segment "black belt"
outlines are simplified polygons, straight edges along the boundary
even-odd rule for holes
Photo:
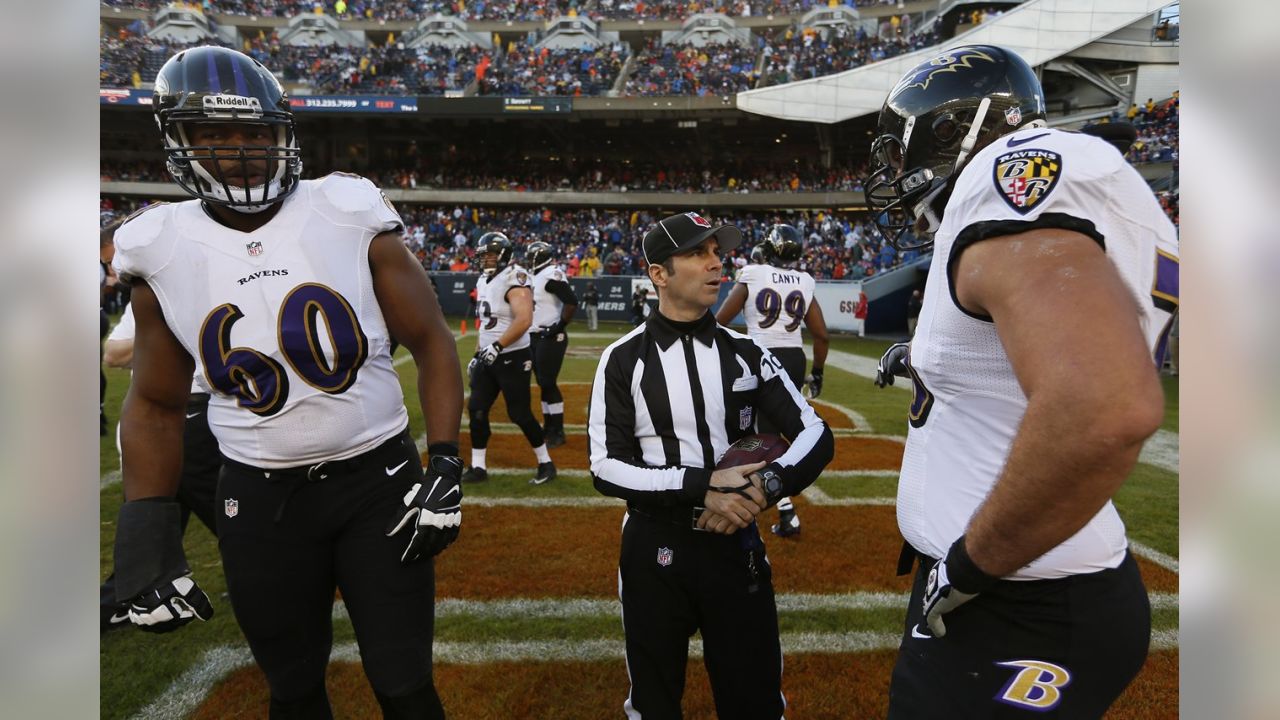
[[[628,513],[636,515],[667,524],[700,532],[708,532],[704,529],[697,527],[697,522],[705,508],[700,506],[683,505],[664,507],[652,507],[640,508],[628,503]]]
[[[379,459],[383,453],[400,445],[409,437],[407,428],[374,448],[354,457],[341,460],[319,462],[314,464],[283,468],[263,468],[242,463],[229,458],[224,459],[226,465],[251,474],[259,475],[268,480],[299,478],[314,481],[326,479],[331,473],[349,473],[357,471],[372,460]]]

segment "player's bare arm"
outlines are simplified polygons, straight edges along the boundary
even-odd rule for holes
[[[741,312],[746,300],[748,296],[748,290],[746,286],[741,283],[736,283],[716,313],[716,321],[722,325],[727,325]]]
[[[456,345],[425,271],[405,247],[398,231],[380,233],[370,244],[369,256],[375,294],[391,335],[411,352],[418,370],[418,392],[429,442],[458,443],[463,393]]]
[[[134,374],[121,414],[122,476],[126,501],[175,495],[181,471],[185,410],[190,391],[194,362],[167,325],[154,292],[143,280],[133,280],[132,301],[136,325],[133,360]]]
[[[531,289],[527,287],[512,287],[507,292],[506,299],[511,308],[512,319],[506,331],[498,341],[505,349],[518,341],[522,335],[526,333],[532,324],[533,312],[533,298]]]
[[[1104,506],[1132,471],[1144,441],[1160,427],[1164,396],[1135,312],[1116,312],[1136,303],[1100,246],[1082,234],[1052,228],[983,241],[966,249],[957,264],[953,280],[960,305],[972,312],[991,316],[1029,405],[997,485],[972,519],[965,535],[968,553],[986,573],[1000,577],[1017,570],[1075,534]]]
[[[134,339],[122,340],[113,340],[109,339],[104,343],[103,362],[107,367],[118,368],[131,368]]]
[[[803,320],[812,340],[813,348],[812,366],[814,370],[824,370],[829,348],[829,336],[824,316],[817,300],[811,302]]]

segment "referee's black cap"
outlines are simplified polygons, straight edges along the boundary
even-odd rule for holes
[[[742,241],[742,233],[736,226],[725,224],[717,227],[696,212],[687,212],[666,217],[646,233],[643,240],[643,248],[646,261],[650,264],[658,264],[670,257],[694,249],[700,245],[709,237],[715,236],[719,244],[719,250],[723,253],[738,247]]]

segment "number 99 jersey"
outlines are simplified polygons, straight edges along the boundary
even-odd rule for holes
[[[814,295],[815,279],[805,272],[779,268],[766,264],[744,266],[739,272],[737,282],[745,286],[748,292],[744,307],[744,311],[748,335],[767,348],[804,347],[800,328]]]
[[[403,228],[400,217],[370,180],[337,172],[319,180],[302,181],[270,221],[251,233],[228,229],[205,214],[198,200],[160,205],[134,216],[117,230],[114,264],[121,276],[145,279],[158,299],[167,325],[195,362],[196,382],[211,394],[207,419],[225,457],[262,469],[288,467],[348,458],[372,449],[407,426],[407,415],[398,378],[391,364],[389,334],[374,291],[368,253],[372,239],[381,232]]]

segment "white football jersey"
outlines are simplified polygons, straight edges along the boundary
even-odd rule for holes
[[[552,293],[547,291],[546,286],[549,281],[567,282],[566,277],[562,269],[556,263],[550,263],[534,274],[533,281],[534,314],[531,328],[536,331],[545,329],[559,323],[562,315],[563,301]]]
[[[477,282],[477,298],[476,313],[481,322],[477,347],[484,347],[500,339],[510,326],[513,318],[512,310],[507,298],[508,292],[515,288],[531,288],[532,281],[527,271],[515,264],[510,264],[495,274],[492,279],[487,279],[482,272]],[[504,348],[503,353],[526,348],[530,345],[529,334],[526,330],[517,341]]]
[[[1100,243],[1134,297],[1134,308],[1155,358],[1162,356],[1168,328],[1178,301],[1178,246],[1175,230],[1142,178],[1109,143],[1089,135],[1032,127],[1002,138],[978,153],[961,173],[936,237],[923,305],[909,355],[915,393],[897,500],[897,515],[902,534],[918,551],[941,558],[960,535],[999,477],[1028,404],[991,319],[969,314],[958,306],[949,277],[951,258],[957,249],[982,240],[1043,228],[1059,228],[1080,232]],[[1124,525],[1110,501],[1078,533],[1012,575],[1013,580],[1053,578],[1117,567],[1127,548]]]
[[[748,335],[767,348],[803,347],[801,328],[806,313],[814,297],[815,279],[803,271],[779,268],[766,264],[752,264],[744,267],[738,273],[737,282],[747,287],[748,295],[743,308]]]
[[[303,181],[266,225],[248,234],[230,229],[208,217],[198,201],[161,205],[139,214],[117,231],[115,265],[120,275],[144,279],[154,291],[169,327],[195,361],[198,385],[211,394],[208,420],[224,456],[255,467],[283,468],[349,458],[376,447],[405,428],[407,420],[402,391],[389,354],[390,337],[373,289],[368,253],[374,235],[404,227],[399,216],[372,182],[358,176],[336,173],[318,180]]]

